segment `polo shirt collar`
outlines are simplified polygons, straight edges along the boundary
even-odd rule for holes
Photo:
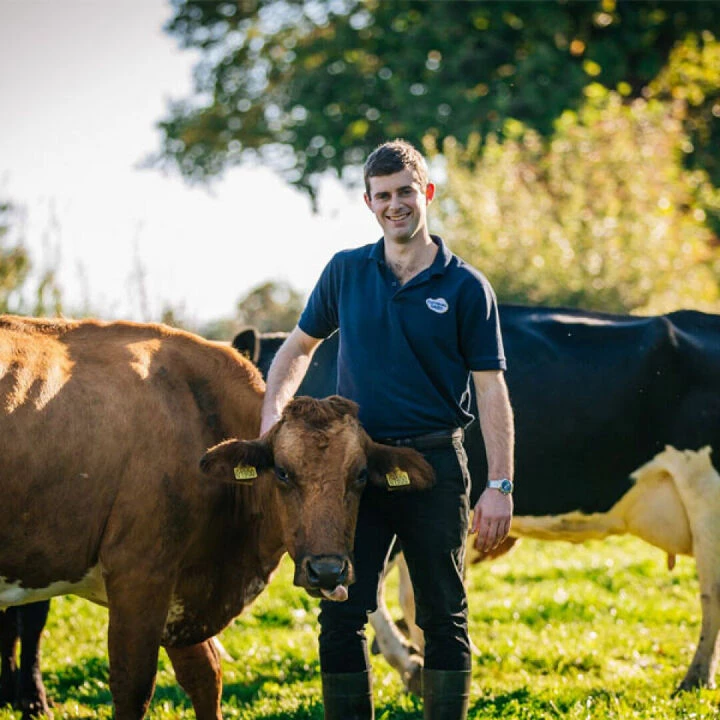
[[[431,235],[431,238],[438,247],[438,251],[434,260],[428,270],[431,276],[442,275],[451,262],[452,258],[452,253],[441,238],[435,235]],[[380,238],[379,241],[370,247],[369,259],[375,260],[378,264],[385,265],[384,238]]]

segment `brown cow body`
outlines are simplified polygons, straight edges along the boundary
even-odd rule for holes
[[[216,650],[209,641],[263,590],[286,549],[296,561],[296,583],[313,591],[331,593],[352,581],[351,551],[357,507],[368,465],[373,482],[397,465],[427,484],[431,472],[415,454],[392,452],[374,445],[360,428],[352,405],[340,399],[294,401],[281,422],[263,439],[252,442],[228,441],[202,459],[209,478],[201,474],[197,463],[207,448],[229,438],[256,438],[264,387],[259,373],[231,349],[161,326],[89,321],[48,321],[0,317],[0,580],[0,608],[71,592],[109,607],[110,685],[119,720],[142,718],[152,695],[160,643],[166,646],[179,681],[191,697],[198,718],[220,718],[220,671]],[[252,465],[260,476],[249,486],[231,484],[234,465]],[[282,468],[276,480],[271,470]]]

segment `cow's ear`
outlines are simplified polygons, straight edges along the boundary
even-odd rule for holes
[[[260,349],[260,340],[257,329],[253,327],[247,327],[236,334],[232,341],[232,346],[239,352],[248,358],[252,363],[257,365]]]
[[[264,440],[244,441],[232,439],[224,442],[211,448],[205,453],[200,462],[200,468],[207,475],[218,480],[243,484],[252,484],[253,480],[262,472],[272,467],[274,463],[272,445]]]
[[[433,469],[420,453],[412,449],[406,448],[398,448],[369,441],[367,452],[369,479],[373,484],[384,487],[391,491],[414,490],[421,490],[430,488],[434,484],[435,476]]]

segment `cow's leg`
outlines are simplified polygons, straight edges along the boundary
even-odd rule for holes
[[[384,588],[387,571],[378,587],[378,609],[369,615],[369,621],[375,633],[375,637],[380,651],[385,659],[400,675],[406,689],[418,695],[421,694],[422,657],[417,648],[412,645],[401,632],[393,620],[386,605]]]
[[[7,705],[15,706],[17,698],[18,669],[17,660],[18,631],[17,608],[12,607],[0,612],[0,707]]]
[[[648,532],[638,532],[636,517],[631,525],[631,531],[669,551],[675,552],[671,546],[671,539],[678,548],[681,542],[691,542],[691,551],[695,558],[700,588],[702,616],[700,639],[692,662],[678,690],[684,690],[702,686],[714,687],[714,678],[718,660],[718,637],[720,630],[720,570],[717,559],[720,552],[720,531],[717,520],[720,509],[720,476],[711,463],[709,447],[698,451],[680,451],[671,447],[667,448],[633,474],[637,481],[636,487],[649,486],[649,481],[672,485],[680,501],[675,508],[676,516],[682,514],[685,526],[678,520],[669,523],[667,510],[661,524],[662,534],[651,537]],[[674,528],[674,534],[668,532],[668,528]],[[642,503],[644,509],[649,503]]]
[[[696,562],[700,587],[700,594],[702,615],[700,637],[698,645],[693,659],[685,677],[678,687],[678,691],[688,690],[702,686],[715,688],[715,678],[720,650],[720,572],[717,566],[717,556],[705,554],[703,558],[697,555]]]
[[[40,644],[43,630],[47,620],[50,604],[50,600],[33,603],[17,608],[19,619],[18,625],[21,642],[21,656],[19,676],[19,704],[22,710],[24,719],[39,716],[52,717],[42,679],[40,663]]]
[[[685,677],[679,685],[678,690],[686,690],[702,686],[715,688],[715,677],[720,651],[720,568],[718,561],[720,550],[720,530],[717,519],[720,508],[720,476],[711,463],[709,450],[683,453],[666,450],[664,458],[682,497],[692,530],[692,543],[699,583],[702,616],[700,637],[695,654]]]
[[[403,612],[403,617],[406,623],[410,640],[413,645],[418,648],[420,653],[424,653],[425,642],[424,633],[417,625],[415,621],[416,611],[414,591],[406,561],[404,555],[400,554],[396,560],[399,576],[399,583],[398,587],[399,597],[399,602]]]
[[[145,714],[154,690],[160,642],[169,607],[168,593],[164,585],[150,583],[144,572],[106,578],[109,612],[108,645],[110,669],[110,687],[115,707],[115,720],[140,720]]]
[[[219,653],[212,638],[205,642],[182,648],[165,648],[172,663],[178,682],[191,699],[197,720],[222,720],[221,709],[222,677],[221,665]]]

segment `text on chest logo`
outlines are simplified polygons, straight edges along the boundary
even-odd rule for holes
[[[426,298],[426,304],[429,309],[437,313],[442,314],[447,312],[449,308],[448,302],[443,298]]]

